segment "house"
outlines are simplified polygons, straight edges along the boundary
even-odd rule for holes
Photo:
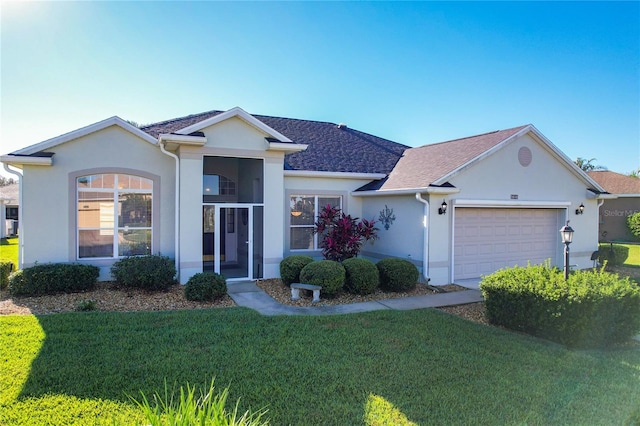
[[[16,182],[5,186],[0,186],[0,238],[4,238],[17,235],[18,229],[19,205],[19,186]]]
[[[411,260],[432,284],[441,285],[480,277],[502,267],[550,260],[554,265],[563,265],[562,247],[558,230],[570,219],[574,232],[571,263],[585,268],[591,266],[590,255],[597,247],[598,204],[606,191],[572,162],[531,124],[456,140],[413,148],[333,123],[255,115],[236,108],[187,116],[137,128],[116,116],[0,157],[7,170],[14,170],[22,184],[21,263],[24,268],[38,262],[81,262],[101,266],[101,279],[109,279],[109,267],[121,256],[158,252],[176,259],[180,282],[205,269],[223,273],[229,281],[279,276],[279,262],[288,255],[298,253],[321,256],[313,224],[320,207],[331,204],[354,216],[379,220],[380,240],[365,246],[361,255],[375,261],[390,256]],[[585,214],[575,214],[582,205]]]
[[[613,172],[604,170],[605,171],[591,171],[587,174],[608,192],[616,196],[614,199],[605,199],[599,210],[599,237],[601,242],[623,241],[627,242],[640,241],[629,231],[626,220],[628,216],[635,213],[640,212],[640,178],[628,176]]]

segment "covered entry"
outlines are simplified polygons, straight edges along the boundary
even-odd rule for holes
[[[459,208],[455,209],[454,222],[454,279],[462,279],[477,278],[502,268],[518,265],[539,264],[549,259],[553,265],[557,264],[561,246],[558,229],[564,224],[565,209],[543,208]]]

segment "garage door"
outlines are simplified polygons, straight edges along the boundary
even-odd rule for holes
[[[551,259],[552,264],[556,264],[557,254],[561,245],[559,241],[560,217],[564,217],[564,212],[556,209],[510,209],[488,208],[455,208],[454,246],[454,279],[476,278],[493,272],[499,269],[517,265],[526,266],[528,262],[535,264],[543,263],[546,259]]]

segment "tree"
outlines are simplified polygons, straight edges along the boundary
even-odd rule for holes
[[[378,238],[374,220],[370,220],[353,218],[349,215],[345,215],[339,208],[326,205],[318,215],[318,220],[315,224],[314,233],[320,235],[323,258],[340,262],[346,259],[356,257],[365,241],[373,241]]]
[[[578,157],[574,162],[579,168],[586,172],[590,171],[599,170],[606,170],[606,167],[599,165],[592,164],[596,159],[597,158],[592,158],[588,160],[584,158],[580,157]]]
[[[640,168],[639,168],[632,171],[628,174],[628,176],[638,178],[640,178]]]
[[[0,176],[0,187],[7,186],[16,183],[15,179],[11,178],[3,177],[5,176]]]

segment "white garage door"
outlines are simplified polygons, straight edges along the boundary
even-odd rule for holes
[[[559,239],[560,217],[564,217],[564,212],[556,209],[517,209],[481,208],[455,208],[454,246],[454,279],[476,278],[493,272],[499,269],[517,265],[526,266],[528,262],[535,264],[543,263],[546,259],[551,259],[552,264],[556,264],[557,254],[561,244]]]

